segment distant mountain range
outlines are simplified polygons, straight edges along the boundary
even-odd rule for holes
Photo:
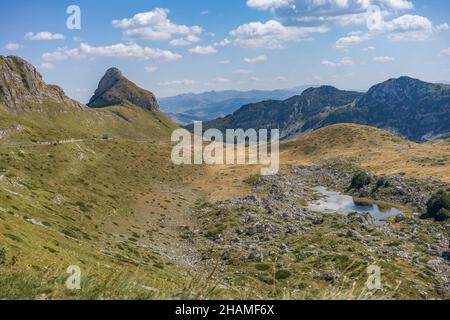
[[[176,96],[158,99],[162,111],[168,115],[176,122],[183,125],[191,123],[194,121],[205,121],[214,119],[225,116],[232,113],[244,105],[265,100],[284,100],[295,95],[301,94],[303,91],[312,86],[300,86],[291,89],[266,91],[261,90],[243,91],[232,90],[222,91],[211,91],[197,94],[193,93],[182,94]]]
[[[332,124],[343,123],[352,123],[368,125],[388,130],[411,140],[419,141],[428,140],[444,137],[450,133],[450,86],[443,84],[434,84],[407,77],[395,78],[374,86],[366,93],[343,91],[330,86],[306,89],[302,94],[282,101],[276,100],[271,100],[245,105],[231,115],[204,123],[204,130],[211,128],[217,128],[221,130],[242,128],[271,129],[280,129],[280,137],[284,138],[303,133]],[[186,127],[192,130],[192,125]]]

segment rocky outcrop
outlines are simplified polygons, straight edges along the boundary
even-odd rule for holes
[[[101,80],[97,89],[94,95],[90,100],[88,106],[92,108],[100,108],[114,105],[118,105],[127,102],[152,112],[159,112],[159,107],[157,101],[153,93],[150,92],[139,87],[122,75],[122,73],[116,68],[109,68]]]
[[[37,71],[35,67],[22,58],[15,56],[7,56],[9,57],[0,56],[0,105],[11,111],[43,111],[49,108],[56,110],[60,109],[73,108],[82,109],[84,106],[80,103],[67,97],[64,92],[60,87],[53,85],[49,85],[43,81],[42,75]]]

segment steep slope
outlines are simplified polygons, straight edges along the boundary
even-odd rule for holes
[[[82,104],[67,97],[59,86],[49,85],[44,82],[41,75],[36,68],[22,58],[15,56],[7,56],[9,57],[0,56],[0,106],[10,111],[40,111],[48,108],[51,111],[73,109],[81,109],[85,107]]]
[[[295,96],[284,101],[270,100],[244,106],[230,116],[204,123],[204,129],[215,128],[222,130],[237,128],[247,129],[251,128],[260,129],[280,129],[280,137],[284,138],[299,133],[313,129],[315,125],[328,115],[329,112],[343,105],[350,104],[363,95],[361,93],[348,91],[342,91],[330,86],[324,86],[317,88],[311,88],[305,91],[299,96]],[[189,129],[193,129],[190,125]]]
[[[418,141],[437,138],[450,132],[450,86],[441,84],[433,84],[406,77],[392,79],[372,87],[355,105],[342,108],[331,113],[320,125],[323,126],[336,123],[349,122],[369,125],[388,130],[401,135],[409,139]]]
[[[101,80],[97,89],[94,95],[90,100],[88,106],[92,108],[100,108],[108,106],[121,104],[127,102],[152,112],[159,112],[159,107],[155,97],[152,93],[139,87],[122,75],[122,73],[116,68],[109,68]]]
[[[32,96],[28,91],[20,91],[14,101],[21,101],[20,112],[5,105],[0,111],[0,284],[0,298],[51,299],[65,298],[76,299],[126,298],[130,299],[171,298],[180,293],[190,280],[185,263],[172,259],[173,250],[180,250],[179,257],[186,256],[183,240],[177,239],[175,249],[162,244],[160,230],[174,233],[179,224],[189,225],[179,217],[184,217],[184,211],[200,196],[183,186],[183,180],[194,176],[202,168],[171,165],[170,158],[171,147],[170,134],[176,125],[161,112],[152,112],[125,99],[120,104],[98,109],[74,108],[63,100],[48,101],[47,85],[43,82],[34,87]],[[71,264],[81,268],[83,282],[81,291],[70,291],[65,287],[66,271]],[[27,68],[13,74],[17,79],[3,83],[8,87],[40,77],[33,68]],[[158,220],[169,211],[176,223],[165,225]],[[30,104],[27,97],[45,97]],[[109,141],[101,139],[104,133],[109,133]],[[1,94],[2,102],[10,96]]]

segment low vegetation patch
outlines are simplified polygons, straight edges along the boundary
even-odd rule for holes
[[[427,203],[427,212],[424,216],[424,218],[432,218],[438,221],[445,221],[450,219],[450,194],[443,190],[441,190],[432,196]]]
[[[353,177],[351,183],[351,188],[354,189],[361,189],[370,184],[371,184],[372,180],[372,179],[367,173],[363,171],[358,171]]]

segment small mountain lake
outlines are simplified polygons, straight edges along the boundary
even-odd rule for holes
[[[382,225],[387,223],[384,220],[390,217],[400,215],[403,212],[393,207],[383,206],[376,204],[371,204],[368,202],[360,203],[350,196],[345,195],[339,192],[333,192],[328,190],[324,187],[317,187],[312,190],[314,190],[320,194],[322,198],[308,206],[310,210],[323,213],[336,213],[344,215],[354,212],[367,212],[371,214],[376,224]]]

